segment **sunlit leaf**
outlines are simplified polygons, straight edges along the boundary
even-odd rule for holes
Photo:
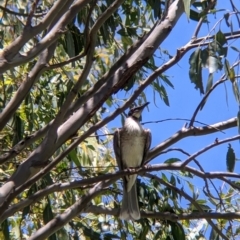
[[[235,98],[239,105],[240,101],[240,94],[238,84],[235,80],[232,85],[233,91]]]
[[[206,93],[210,90],[213,84],[213,75],[211,72],[208,77],[208,80],[206,88]]]
[[[191,0],[183,0],[184,5],[184,9],[188,19],[189,19],[190,13],[190,8]]]
[[[187,183],[192,193],[193,191],[194,193],[194,185],[188,181],[187,182]]]
[[[163,172],[162,174],[162,178],[165,182],[169,182],[165,174]]]
[[[226,59],[225,58],[224,65],[225,75],[230,79],[232,83],[235,81],[235,73],[234,68],[231,68],[228,60]]]

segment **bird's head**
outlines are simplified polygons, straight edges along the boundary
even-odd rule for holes
[[[136,119],[140,119],[141,115],[141,114],[143,110],[149,103],[150,102],[147,102],[142,105],[131,109],[130,110],[128,114],[128,117],[131,117],[129,116],[136,118]]]

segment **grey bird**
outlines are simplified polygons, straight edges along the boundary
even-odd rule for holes
[[[146,103],[138,107],[133,108],[129,111],[128,116],[125,121],[123,128],[119,129],[115,131],[113,140],[114,150],[119,170],[127,169],[133,167],[139,167],[143,165],[146,160],[147,154],[149,150],[151,143],[151,139],[152,139],[150,130],[143,129],[142,125],[140,123],[141,114],[143,110],[150,102],[146,102]],[[137,194],[136,183],[137,174],[132,175],[123,177],[123,192],[122,205],[120,213],[120,218],[124,220],[137,220],[141,218],[140,213]]]

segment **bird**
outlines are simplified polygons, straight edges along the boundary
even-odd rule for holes
[[[141,115],[143,110],[149,103],[148,101],[142,105],[131,109],[130,110],[122,128],[115,129],[113,141],[113,146],[119,170],[129,169],[129,168],[142,166],[146,160],[147,154],[150,148],[151,144],[152,137],[150,129],[144,129],[140,123]],[[123,177],[123,193],[122,204],[120,212],[120,219],[125,220],[139,220],[141,216],[139,208],[137,192],[136,183],[137,174],[126,176]]]

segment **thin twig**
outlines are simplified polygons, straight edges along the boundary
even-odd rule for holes
[[[160,120],[154,121],[150,121],[142,123],[142,125],[152,123],[159,123],[167,121],[173,121],[177,120],[184,121],[191,121],[190,119],[182,118],[169,118],[167,119]],[[195,120],[193,121],[200,124],[201,124],[205,126],[207,126],[211,128],[216,129],[216,130],[221,132],[225,134],[225,132],[217,128],[213,128],[215,127],[208,124]]]
[[[0,9],[4,11],[2,12],[6,12],[13,15],[18,16],[25,17],[29,17],[29,14],[21,13],[13,11],[5,7],[1,6],[0,5]],[[32,16],[37,18],[40,17],[44,17],[42,16],[46,15],[46,13],[43,13],[39,14],[35,14]]]
[[[201,27],[204,19],[205,17],[205,15],[202,17],[201,17],[193,34],[192,39],[193,40],[195,40],[197,37]],[[210,1],[210,2],[207,6],[201,13],[201,14],[207,14],[212,7],[216,4],[216,0],[212,0],[214,1]]]
[[[234,11],[238,13],[239,13],[239,11],[236,7],[232,0],[230,0],[231,5],[233,10]],[[240,29],[240,20],[238,14],[236,14],[236,16],[238,23]]]
[[[181,167],[185,167],[188,164],[195,158],[200,155],[212,148],[216,146],[221,145],[221,144],[233,141],[240,139],[240,135],[236,135],[238,136],[231,137],[223,140],[213,141],[215,142],[205,147],[197,152],[193,154],[181,164],[183,166]]]
[[[26,25],[26,27],[31,27],[31,22],[34,15],[35,10],[38,4],[39,0],[34,0],[36,1],[33,1],[29,15],[27,18]]]
[[[145,176],[152,178],[159,182],[160,184],[164,185],[169,188],[170,188],[174,191],[188,200],[194,207],[201,212],[205,212],[204,211],[200,205],[189,195],[181,189],[181,190],[178,188],[167,182],[166,182],[157,176],[152,174],[146,173],[145,172]],[[228,240],[228,239],[214,223],[211,219],[206,219],[209,224],[222,238]]]

